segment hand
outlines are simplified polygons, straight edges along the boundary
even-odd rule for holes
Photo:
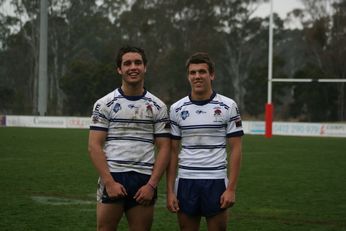
[[[145,184],[147,185],[142,186],[136,193],[134,197],[135,200],[140,204],[145,206],[150,205],[151,202],[154,196],[155,189],[150,186],[149,184]]]
[[[114,181],[111,181],[105,184],[105,185],[107,193],[110,199],[111,198],[116,198],[123,197],[127,196],[127,194],[126,190],[123,185],[119,183]]]
[[[167,208],[170,212],[175,213],[179,211],[179,203],[177,199],[175,194],[173,193],[168,193],[167,198]]]
[[[220,202],[221,206],[220,207],[224,209],[231,207],[235,204],[235,191],[231,190],[225,190],[225,192],[221,195]]]

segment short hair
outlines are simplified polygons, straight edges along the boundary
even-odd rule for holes
[[[147,59],[144,50],[142,48],[134,46],[129,46],[128,44],[127,46],[121,47],[118,52],[116,59],[116,62],[117,68],[120,68],[122,63],[122,59],[123,55],[130,52],[139,53],[141,56],[145,67],[147,63]]]
[[[208,69],[211,74],[214,74],[215,69],[215,65],[213,61],[211,59],[208,53],[204,52],[199,52],[195,53],[188,58],[186,62],[186,70],[188,71],[190,63],[191,64],[198,64],[205,63],[208,65]]]

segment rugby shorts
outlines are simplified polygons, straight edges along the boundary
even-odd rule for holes
[[[107,193],[106,189],[104,185],[99,178],[98,182],[97,195],[97,201],[103,203],[109,204],[116,203],[124,203],[124,209],[127,210],[135,206],[140,205],[137,201],[133,198],[138,190],[149,181],[150,175],[143,174],[131,171],[132,172],[112,172],[111,175],[115,181],[121,184],[125,187],[127,193],[127,197],[110,198]],[[155,189],[154,196],[150,204],[150,205],[154,205],[156,201],[157,197],[157,189]]]
[[[225,210],[221,208],[220,199],[222,195],[226,189],[227,179],[193,179],[177,178],[175,188],[176,193],[179,204],[180,211],[188,215],[193,216],[198,216],[211,217]]]

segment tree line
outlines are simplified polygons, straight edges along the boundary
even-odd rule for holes
[[[216,91],[232,98],[237,102],[245,118],[262,120],[267,99],[268,40],[269,18],[254,17],[254,12],[259,3],[266,0],[215,0],[211,1],[187,0],[103,0],[83,1],[61,0],[49,0],[48,33],[48,115],[89,116],[93,102],[121,84],[121,78],[116,74],[115,55],[120,46],[130,44],[143,47],[147,53],[149,62],[145,86],[152,92],[157,95],[169,105],[187,94],[189,90],[184,63],[189,55],[197,51],[204,51],[209,53],[216,63],[216,79],[213,84]],[[346,0],[303,0],[304,9],[295,9],[284,20],[274,13],[274,49],[273,78],[346,78]],[[37,113],[38,81],[39,25],[39,0],[7,0],[13,9],[13,14],[0,13],[0,114],[32,115]],[[344,121],[346,117],[345,83],[273,83],[274,119],[305,121]],[[299,21],[303,27],[293,29],[284,27],[287,20]],[[325,7],[327,1],[331,6],[327,12]],[[6,0],[0,0],[0,6],[4,5]]]

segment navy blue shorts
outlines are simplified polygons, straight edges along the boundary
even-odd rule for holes
[[[177,184],[177,198],[179,201],[179,205],[180,211],[188,215],[195,216],[201,216],[210,217],[215,215],[225,210],[221,208],[220,200],[221,196],[226,189],[226,183],[225,179],[189,179],[179,178]]]
[[[102,182],[99,180],[98,184],[97,197],[98,202],[111,204],[112,203],[124,203],[124,209],[127,210],[140,204],[133,198],[138,190],[149,181],[150,175],[143,174],[131,171],[132,172],[110,173],[115,181],[121,184],[125,187],[127,193],[127,197],[115,198],[109,198],[108,193],[107,195],[106,189]],[[150,204],[151,205],[155,204],[157,197],[157,189],[155,189],[154,196]]]

